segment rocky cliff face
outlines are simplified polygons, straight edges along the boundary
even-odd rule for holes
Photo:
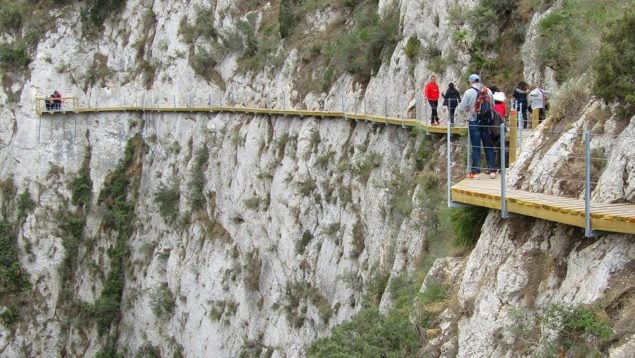
[[[110,346],[130,355],[152,353],[192,356],[235,356],[241,353],[302,357],[308,344],[360,310],[364,294],[378,272],[396,276],[416,271],[429,238],[424,185],[412,178],[421,167],[416,153],[434,142],[404,129],[338,120],[228,114],[114,113],[37,117],[33,99],[59,88],[65,96],[77,96],[82,106],[154,105],[158,106],[229,105],[317,108],[323,95],[326,108],[402,116],[430,73],[424,60],[412,65],[402,49],[411,34],[444,50],[452,47],[448,26],[450,1],[400,2],[403,37],[392,56],[364,88],[347,75],[337,79],[326,93],[300,97],[296,82],[302,56],[292,49],[279,69],[246,74],[237,72],[237,55],[227,54],[214,67],[219,77],[211,82],[197,75],[188,61],[189,48],[178,32],[183,16],[193,19],[199,9],[195,3],[128,1],[123,14],[107,24],[97,40],[82,39],[77,5],[59,10],[54,30],[45,34],[25,81],[13,85],[20,96],[17,106],[0,109],[0,129],[3,188],[16,187],[2,192],[3,208],[16,209],[15,196],[28,190],[36,206],[18,221],[18,259],[28,276],[31,288],[5,307],[19,307],[19,323],[1,325],[0,350],[5,356],[92,356]],[[439,356],[490,356],[537,352],[541,345],[525,342],[511,329],[521,311],[534,323],[552,303],[593,303],[609,296],[608,314],[621,330],[611,353],[628,356],[632,302],[633,238],[614,234],[585,240],[577,229],[526,218],[502,220],[492,211],[474,250],[466,257],[439,260],[428,275],[454,285],[455,303],[441,314],[438,326],[443,335],[425,337],[424,350]],[[632,200],[632,121],[625,128],[613,119],[602,123],[603,129],[621,142],[595,142],[610,159],[605,167],[620,171],[627,185],[618,184],[606,169],[594,194],[597,201]],[[527,150],[520,156],[517,172],[511,172],[512,183],[542,191],[557,191],[557,185],[536,174],[556,170],[550,158]],[[219,1],[211,4],[211,15],[219,30],[232,31],[237,20],[247,17],[239,2]],[[90,199],[83,203],[74,198],[75,184],[85,173],[92,182]],[[424,165],[430,177],[444,172],[434,158],[443,158],[444,146],[440,143]],[[318,26],[328,26],[332,14],[318,10],[307,19]],[[566,136],[544,148],[569,148]],[[452,68],[441,82],[460,82]],[[532,139],[535,146],[546,140],[541,133]],[[255,12],[258,22],[271,4]],[[459,67],[467,56],[457,49]],[[582,117],[575,125],[580,127],[591,121]],[[63,223],[78,223],[79,233]],[[7,93],[0,92],[0,102],[8,103]],[[381,307],[391,306],[385,294]],[[119,303],[108,301],[121,292]],[[380,1],[381,12],[390,2]]]

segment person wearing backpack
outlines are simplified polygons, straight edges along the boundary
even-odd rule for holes
[[[484,170],[485,174],[489,174],[490,178],[495,179],[497,170],[496,160],[494,150],[489,131],[494,119],[493,106],[494,102],[492,92],[480,82],[480,77],[476,74],[472,74],[467,78],[470,86],[464,93],[461,101],[458,107],[459,111],[467,113],[469,125],[470,144],[472,149],[472,165],[469,173],[467,177],[470,179],[479,179],[479,175],[481,171],[480,163],[481,151],[481,143],[484,150],[488,168]]]
[[[440,91],[438,86],[436,82],[436,76],[432,75],[430,81],[425,85],[424,92],[424,97],[429,103],[431,107],[431,125],[436,126],[434,125],[439,125],[438,115],[437,112],[438,102],[440,95]]]
[[[449,83],[448,88],[445,93],[442,94],[443,98],[444,98],[443,105],[447,107],[449,111],[450,127],[454,126],[454,122],[455,112],[456,108],[461,100],[460,93],[455,87],[454,83]]]

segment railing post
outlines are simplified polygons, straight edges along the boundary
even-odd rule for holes
[[[177,95],[173,94],[173,107],[175,111],[176,109],[176,96]]]
[[[469,174],[471,171],[471,152],[472,148],[471,144],[470,127],[470,121],[468,116],[467,123],[468,128],[467,135],[467,157],[466,174]]]
[[[509,152],[509,160],[510,164],[515,162],[517,154],[517,134],[519,129],[518,126],[519,121],[518,120],[518,113],[513,105],[511,109],[510,120],[510,136],[509,141],[510,145]]]
[[[451,129],[449,125],[447,128],[446,138],[447,154],[446,162],[447,168],[447,203],[448,207],[452,207],[451,188],[451,154],[452,150],[451,143]]]
[[[341,102],[341,110],[343,114],[345,111],[344,96],[343,91],[340,92]]]
[[[388,116],[388,109],[387,100],[387,96],[385,96],[384,105],[384,117],[387,118]]]
[[[591,152],[590,148],[591,136],[591,132],[587,130],[584,132],[585,152],[585,207],[585,237],[590,237],[595,236],[591,226],[591,206],[590,202],[591,192]]]
[[[506,130],[505,123],[502,123],[499,128],[500,132],[500,145],[501,167],[500,169],[501,173],[501,217],[505,219],[509,217],[507,210],[506,201],[506,157],[505,159],[506,151],[506,142],[505,144],[506,136]]]
[[[525,126],[526,123],[529,127],[528,118],[525,118],[526,116],[523,111],[523,106],[522,102],[519,106],[518,112],[520,115],[522,119],[519,123],[519,134],[517,140],[517,151],[521,153],[523,146],[523,138]]]

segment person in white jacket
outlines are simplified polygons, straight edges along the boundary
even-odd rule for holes
[[[550,92],[544,89],[539,86],[533,86],[532,90],[530,91],[528,95],[529,108],[533,114],[533,110],[539,110],[539,121],[541,124],[545,117],[545,111],[547,106],[548,100],[548,95]]]

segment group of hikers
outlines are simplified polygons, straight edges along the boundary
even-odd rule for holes
[[[449,83],[447,90],[441,93],[436,82],[436,76],[432,75],[430,81],[425,85],[423,95],[431,107],[430,121],[432,126],[436,126],[440,124],[437,110],[439,99],[443,98],[442,105],[448,108],[449,115],[448,126],[454,127],[456,110],[467,114],[470,143],[472,149],[470,173],[466,176],[470,179],[478,179],[481,172],[480,162],[482,146],[487,163],[487,168],[483,168],[484,173],[494,180],[497,176],[501,153],[496,151],[500,137],[500,125],[507,120],[506,95],[495,86],[486,87],[481,83],[480,76],[472,73],[468,78],[469,88],[461,95],[453,83]],[[527,112],[538,111],[539,123],[545,119],[545,111],[548,107],[548,92],[538,86],[529,87],[525,81],[520,81],[514,90],[512,106],[518,114],[519,123],[522,128],[529,128]]]
[[[45,100],[45,103],[47,111],[57,111],[61,110],[62,98],[61,100],[62,96],[61,93],[57,90],[56,90],[51,94],[50,98]]]

